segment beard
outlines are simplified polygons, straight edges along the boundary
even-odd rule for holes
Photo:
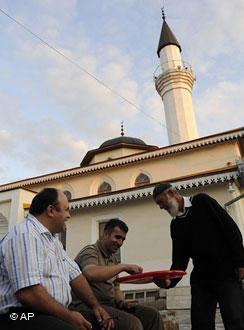
[[[175,198],[170,198],[168,201],[168,208],[167,210],[169,214],[173,217],[176,217],[179,212],[179,207],[180,207],[178,202],[177,202]]]

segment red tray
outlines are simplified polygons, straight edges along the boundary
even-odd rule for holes
[[[117,278],[118,283],[135,284],[141,284],[150,283],[154,281],[156,279],[172,279],[181,277],[187,274],[185,271],[179,270],[163,270],[159,271],[153,271],[130,275]]]

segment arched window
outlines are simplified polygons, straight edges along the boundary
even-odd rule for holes
[[[135,186],[140,186],[145,185],[150,183],[150,179],[149,178],[146,174],[141,173],[136,177],[135,182]]]
[[[64,193],[66,196],[69,202],[72,198],[72,195],[70,191],[66,190],[65,189]]]
[[[100,194],[107,193],[112,191],[112,189],[111,185],[107,182],[104,181],[98,188],[98,189],[97,193]]]

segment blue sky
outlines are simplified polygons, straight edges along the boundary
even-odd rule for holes
[[[0,0],[0,8],[6,12],[87,71],[94,75],[115,91],[135,104],[140,111],[109,91],[88,75],[43,44],[0,12],[0,184],[46,173],[78,166],[87,150],[98,147],[101,143],[120,134],[120,120],[124,121],[126,135],[141,138],[148,143],[166,147],[168,143],[162,102],[155,89],[152,77],[159,62],[156,52],[162,23],[161,6],[165,5],[166,19],[182,47],[182,58],[191,64],[196,77],[193,93],[193,101],[200,137],[243,126],[244,82],[244,0],[188,0],[184,1],[176,0],[167,1],[151,0],[92,0],[88,1],[70,0]],[[157,119],[152,121],[145,113]]]

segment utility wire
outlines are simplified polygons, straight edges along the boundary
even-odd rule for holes
[[[13,21],[22,28],[37,39],[46,46],[61,56],[73,65],[82,71],[86,74],[91,78],[108,90],[113,94],[117,96],[130,105],[143,114],[147,117],[154,121],[161,126],[172,132],[173,134],[178,136],[181,137],[179,134],[171,130],[164,124],[160,122],[154,117],[144,111],[132,102],[105,83],[94,75],[85,69],[80,65],[53,46],[31,30],[23,24],[10,15],[2,9],[0,7],[0,12],[9,18],[9,19]]]

